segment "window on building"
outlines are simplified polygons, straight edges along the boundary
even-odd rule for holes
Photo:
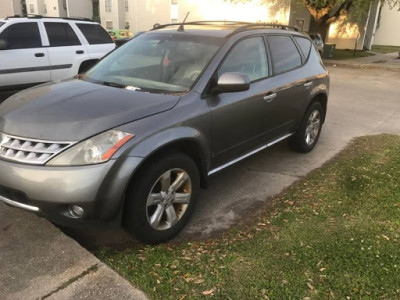
[[[108,12],[112,12],[112,0],[105,0],[105,11]]]
[[[125,12],[129,12],[129,0],[125,0]]]
[[[274,71],[275,74],[279,74],[296,68],[302,65],[301,57],[293,41],[290,36],[277,35],[268,36],[268,42],[271,53],[271,55]]]
[[[171,4],[178,4],[178,0],[171,0]]]
[[[311,48],[311,41],[305,38],[301,37],[295,36],[295,39],[304,55],[305,58],[308,58]]]
[[[29,11],[32,15],[33,14],[35,13],[35,9],[34,4],[29,4]]]
[[[68,46],[81,45],[80,41],[71,27],[68,23],[45,22],[44,24],[46,29],[50,44],[51,47]]]
[[[178,19],[171,19],[171,23],[178,23]]]
[[[113,21],[106,21],[106,29],[108,30],[112,30],[113,28]]]
[[[130,23],[131,22],[127,21],[125,23],[125,29],[128,30],[130,29]]]
[[[48,5],[44,4],[44,13],[47,14],[47,6]]]
[[[218,72],[219,76],[227,72],[237,72],[245,74],[249,77],[250,81],[254,81],[263,78],[268,77],[268,63],[267,59],[265,46],[264,41],[262,37],[253,37],[241,41],[231,50],[220,69]]]
[[[4,30],[0,35],[0,39],[5,39],[8,44],[8,49],[19,49],[38,48],[42,46],[41,38],[37,22],[29,22],[16,24],[11,25]]]
[[[78,28],[80,29],[85,37],[89,43],[90,44],[100,44],[113,43],[113,41],[110,36],[100,25],[94,24],[77,23]]]

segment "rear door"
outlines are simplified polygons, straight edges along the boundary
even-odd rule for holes
[[[7,26],[0,34],[0,38],[6,41],[8,45],[7,50],[0,50],[0,86],[2,90],[13,89],[17,89],[38,83],[46,82],[50,81],[50,64],[47,49],[43,47],[43,43],[38,21],[28,21],[1,26],[3,27]]]
[[[115,44],[110,36],[105,29],[102,28],[99,24],[95,23],[75,23],[75,24],[82,34],[87,42],[86,45],[90,58],[95,59],[99,59],[111,51],[115,49]]]
[[[212,167],[217,167],[245,153],[266,142],[269,138],[269,128],[265,127],[265,119],[269,119],[271,112],[268,104],[264,99],[269,91],[269,79],[270,71],[265,44],[263,36],[252,36],[241,40],[234,45],[228,53],[218,71],[218,77],[227,72],[238,72],[247,75],[251,82],[249,91],[217,94],[209,96],[207,100],[211,109],[212,117],[212,131],[213,157]]]
[[[274,98],[269,100],[270,109],[274,112],[266,122],[268,127],[273,129],[273,136],[279,136],[294,130],[298,118],[307,102],[309,90],[312,84],[312,78],[307,78],[307,72],[305,72],[303,66],[304,60],[292,36],[283,34],[281,35],[268,35],[267,38],[269,51],[271,58],[274,76],[270,80],[270,85]]]
[[[52,67],[51,72],[51,81],[72,77],[78,73],[78,70],[82,62],[88,59],[87,51],[68,22],[60,22],[44,21],[43,23],[47,34],[49,46],[48,49],[50,63]]]

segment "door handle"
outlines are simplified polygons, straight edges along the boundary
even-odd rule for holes
[[[78,50],[77,49],[76,54],[84,54],[84,51],[82,50]]]
[[[308,88],[309,87],[312,85],[312,81],[309,81],[305,83],[304,86]]]
[[[263,101],[264,100],[268,102],[271,102],[277,95],[276,93],[271,93],[266,95],[263,97]]]
[[[35,57],[43,57],[46,55],[43,53],[35,53]]]

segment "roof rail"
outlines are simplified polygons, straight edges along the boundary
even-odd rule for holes
[[[251,29],[264,28],[266,27],[280,29],[288,30],[292,30],[298,32],[298,30],[297,28],[286,25],[275,23],[245,23],[244,25],[236,29],[231,35],[235,34],[239,32],[245,31]]]
[[[21,18],[40,19],[59,19],[70,20],[85,21],[90,22],[94,22],[94,21],[88,18],[80,17],[53,17],[38,15],[31,14],[27,14],[25,15],[19,15],[9,16],[5,18],[7,20],[13,18]]]
[[[251,29],[254,29],[254,27],[259,27],[263,28],[267,27],[281,29],[298,31],[298,29],[294,27],[291,27],[287,25],[276,23],[256,23],[239,21],[235,21],[217,20],[216,21],[212,20],[213,21],[198,21],[188,22],[184,25],[219,25],[217,24],[224,25],[235,25],[239,26],[232,34]],[[165,28],[171,26],[178,26],[182,23],[172,23],[170,24],[162,24],[164,25],[156,24],[154,25],[152,30],[156,30]]]

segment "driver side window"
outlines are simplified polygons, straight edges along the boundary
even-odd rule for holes
[[[235,45],[226,58],[223,64],[220,68],[218,72],[219,77],[223,74],[229,72],[238,72],[244,74],[248,76],[251,82],[263,78],[268,77],[268,63],[266,53],[265,45],[264,41],[262,37],[252,37],[241,41]]]

